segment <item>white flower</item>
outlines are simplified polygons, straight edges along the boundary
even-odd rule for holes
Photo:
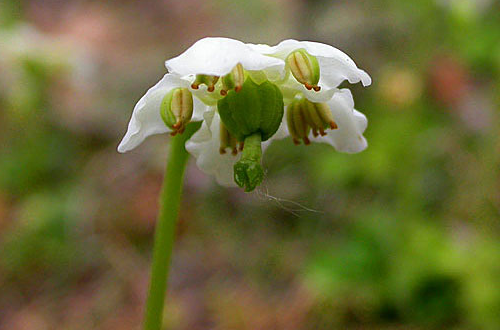
[[[262,181],[263,173],[260,163],[262,153],[273,140],[291,136],[296,144],[301,138],[307,145],[312,141],[328,143],[340,152],[355,153],[363,150],[368,146],[363,134],[367,126],[367,118],[355,109],[351,91],[337,88],[344,79],[352,83],[362,82],[365,87],[371,84],[371,78],[345,54],[336,48],[321,43],[286,40],[275,46],[245,44],[239,41],[226,38],[203,38],[180,55],[165,62],[169,72],[155,86],[151,87],[135,106],[126,134],[118,147],[118,152],[125,152],[134,148],[150,135],[169,132],[182,134],[184,125],[191,121],[203,121],[201,127],[186,143],[186,149],[197,159],[196,164],[204,172],[215,177],[218,183],[225,186],[235,186],[235,181],[250,192]]]

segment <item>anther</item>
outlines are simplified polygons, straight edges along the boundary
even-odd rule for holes
[[[289,54],[286,60],[288,66],[292,74],[298,82],[302,84],[309,90],[320,91],[320,86],[318,84],[320,77],[320,73],[319,64],[317,58],[311,55],[304,49],[299,49]]]
[[[326,128],[337,129],[338,127],[333,118],[332,113],[327,103],[314,103],[304,98],[301,102],[306,110],[305,114],[306,120],[309,125],[312,128],[314,137],[318,136],[317,131],[319,131],[319,134],[323,136],[326,135],[325,130]]]
[[[295,144],[300,144],[301,139],[305,145],[309,145],[310,141],[308,137],[310,130],[314,137],[323,136],[327,135],[325,131],[328,127],[333,130],[339,128],[333,118],[332,113],[327,103],[314,103],[304,98],[305,99],[298,100],[289,105],[287,109],[287,123],[290,134]]]
[[[225,96],[229,90],[233,89],[237,92],[241,91],[245,78],[245,73],[242,65],[239,62],[231,71],[230,73],[222,77],[222,88],[220,92],[221,95]]]
[[[295,101],[288,106],[286,115],[288,128],[294,144],[299,145],[301,140],[303,140],[305,145],[309,145],[310,143],[308,136],[311,128],[306,118],[307,114],[307,109],[301,101]]]
[[[231,135],[231,134],[227,129],[221,121],[220,126],[219,132],[220,142],[219,153],[221,154],[225,154],[227,148],[231,148],[231,154],[233,155],[237,155],[238,153],[238,142],[235,137]]]
[[[198,89],[200,85],[205,84],[207,87],[207,91],[212,93],[215,89],[215,85],[219,79],[219,77],[217,76],[207,75],[199,74],[201,75],[196,75],[195,81],[191,84],[191,88],[196,89]]]
[[[190,122],[193,112],[193,100],[191,92],[186,88],[176,88],[167,93],[163,99],[160,108],[160,114],[165,124],[172,129],[171,135],[181,134],[184,132],[186,124]]]

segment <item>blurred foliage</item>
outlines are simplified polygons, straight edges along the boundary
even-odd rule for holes
[[[368,89],[351,85],[357,106],[370,119],[366,134],[370,147],[360,155],[338,154],[326,145],[295,146],[289,141],[275,141],[264,157],[267,178],[261,188],[251,195],[221,187],[190,165],[177,237],[166,321],[172,329],[495,329],[500,328],[500,3],[494,0],[336,1],[149,1],[140,2],[18,1],[5,0],[0,3],[0,321],[0,329],[137,329],[142,316],[157,201],[165,158],[166,136],[152,137],[137,150],[122,156],[115,152],[134,103],[162,74],[162,62],[204,35],[223,35],[248,41],[274,43],[289,37],[328,42],[346,51],[373,76],[374,84]]]

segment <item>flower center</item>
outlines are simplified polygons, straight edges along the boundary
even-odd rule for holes
[[[262,182],[264,174],[261,164],[262,151],[261,146],[262,141],[266,141],[275,134],[281,123],[284,110],[283,96],[279,88],[267,80],[259,84],[255,83],[249,75],[239,87],[235,84],[234,89],[228,92],[226,96],[216,103],[221,120],[221,129],[220,133],[221,141],[219,152],[225,153],[226,148],[231,148],[233,155],[238,154],[237,142],[241,142],[239,146],[242,151],[241,159],[234,166],[234,178],[236,183],[247,191],[251,191]],[[237,67],[231,74],[233,80],[237,82],[245,76]]]

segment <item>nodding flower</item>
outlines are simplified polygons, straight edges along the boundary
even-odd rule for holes
[[[246,44],[240,41],[226,38],[204,38],[195,43],[183,53],[165,62],[169,72],[140,99],[134,109],[125,135],[118,147],[118,152],[126,152],[136,147],[150,135],[163,133],[182,134],[189,123],[202,121],[202,125],[186,143],[186,148],[196,159],[197,166],[204,172],[215,177],[218,183],[225,186],[239,186],[250,192],[262,182],[264,173],[261,164],[262,153],[272,141],[290,136],[294,144],[317,142],[328,143],[340,152],[355,153],[363,150],[368,146],[363,134],[367,126],[367,118],[355,109],[352,94],[348,89],[337,89],[344,80],[369,86],[372,80],[366,72],[358,68],[346,54],[329,45],[307,41],[285,40],[275,46],[256,44]]]

